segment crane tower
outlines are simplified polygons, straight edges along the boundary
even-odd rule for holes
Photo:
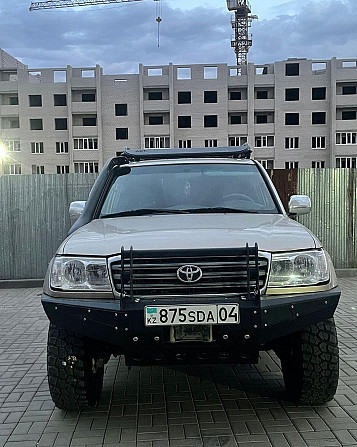
[[[229,11],[234,11],[234,15],[231,22],[234,33],[231,41],[231,45],[234,49],[236,55],[237,65],[238,66],[246,65],[248,52],[252,44],[252,37],[249,31],[252,20],[259,18],[255,15],[251,15],[251,8],[248,0],[227,0],[227,7]]]

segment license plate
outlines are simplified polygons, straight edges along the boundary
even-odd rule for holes
[[[145,323],[146,326],[160,326],[183,325],[196,325],[219,324],[239,324],[240,320],[239,313],[239,304],[218,304],[216,305],[189,305],[183,306],[146,306],[144,311]]]

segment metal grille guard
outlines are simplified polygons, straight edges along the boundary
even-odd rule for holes
[[[241,298],[245,300],[257,300],[260,298],[259,277],[259,252],[257,243],[253,246],[249,247],[248,242],[244,248],[238,249],[240,255],[245,254],[247,270],[247,294],[241,294]],[[134,255],[137,254],[139,259],[141,254],[145,253],[141,251],[134,252],[132,245],[128,251],[122,245],[120,254],[121,258],[120,262],[121,268],[121,278],[120,299],[127,298],[133,301],[135,299],[133,291],[134,289]],[[251,275],[250,256],[254,255],[254,266],[256,274],[256,280],[254,289],[251,291]],[[130,292],[129,296],[124,292],[125,284],[129,284]],[[125,260],[129,259],[129,273],[125,268]],[[217,249],[217,252],[225,251]],[[194,250],[194,252],[201,252],[198,250]],[[200,250],[207,252],[208,250]],[[159,253],[155,251],[155,255]]]

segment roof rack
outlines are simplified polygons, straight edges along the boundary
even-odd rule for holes
[[[121,156],[129,161],[151,160],[160,159],[170,159],[193,158],[218,158],[249,159],[252,152],[248,144],[246,143],[241,146],[233,147],[200,148],[194,148],[186,150],[174,148],[166,149],[154,149],[136,150],[126,147],[121,155]]]

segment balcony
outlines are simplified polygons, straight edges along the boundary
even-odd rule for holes
[[[344,81],[356,81],[357,79],[357,67],[348,67],[344,68],[338,68],[337,71],[336,76],[336,80],[337,82]]]
[[[265,135],[263,134],[268,134],[273,135],[275,132],[275,124],[273,123],[265,123],[263,124],[255,124],[255,133],[258,134]]]
[[[144,107],[144,113],[157,112],[169,112],[170,110],[170,101],[168,100],[146,100],[145,99],[143,109]]]
[[[262,111],[273,111],[275,108],[275,99],[255,99],[254,107],[257,112],[257,110]]]
[[[228,86],[231,87],[247,87],[248,83],[248,79],[247,75],[243,75],[239,76],[228,76]]]
[[[168,135],[170,134],[170,125],[168,124],[164,124],[162,125],[144,125],[144,132],[145,136]]]
[[[0,92],[9,92],[13,93],[17,92],[18,88],[18,76],[17,71],[15,68],[14,70],[10,69],[1,69],[0,72]]]
[[[75,126],[75,124],[72,128],[73,133],[73,137],[97,137],[98,133],[98,130],[97,126]]]
[[[95,102],[72,102],[72,112],[75,113],[84,113],[82,114],[89,113],[96,113],[97,111],[97,103]]]
[[[336,132],[343,131],[356,131],[357,125],[357,120],[337,120],[335,121],[336,125]]]
[[[7,140],[5,139],[14,140],[20,140],[20,128],[15,128],[13,129],[2,129],[1,132],[1,138]],[[14,154],[17,154],[19,152],[14,152]],[[11,153],[12,155],[12,152]]]
[[[228,127],[229,134],[240,135],[247,135],[248,133],[248,125],[246,124],[229,124]]]
[[[275,147],[256,147],[252,148],[254,152],[254,158],[265,158],[263,159],[270,158],[274,158],[275,154]]]
[[[228,103],[228,111],[231,112],[240,112],[242,111],[247,112],[248,108],[248,104],[247,100],[229,100]]]
[[[356,94],[354,95],[336,95],[336,106],[340,106],[353,107],[357,107],[357,96]]]
[[[94,77],[79,77],[73,76],[75,77],[70,78],[71,87],[75,89],[78,88],[95,88],[96,86],[96,78]]]
[[[256,74],[254,78],[254,83],[255,87],[260,86],[275,86],[275,75],[273,74]]]
[[[150,76],[144,75],[143,78],[143,87],[160,87],[164,86],[168,87],[169,85],[169,77],[168,75],[154,76]]]
[[[0,105],[1,109],[1,115],[6,116],[10,116],[14,115],[18,116],[19,114],[19,106],[17,105]]]
[[[98,161],[99,154],[98,150],[73,150],[73,158],[74,162],[81,161]]]

